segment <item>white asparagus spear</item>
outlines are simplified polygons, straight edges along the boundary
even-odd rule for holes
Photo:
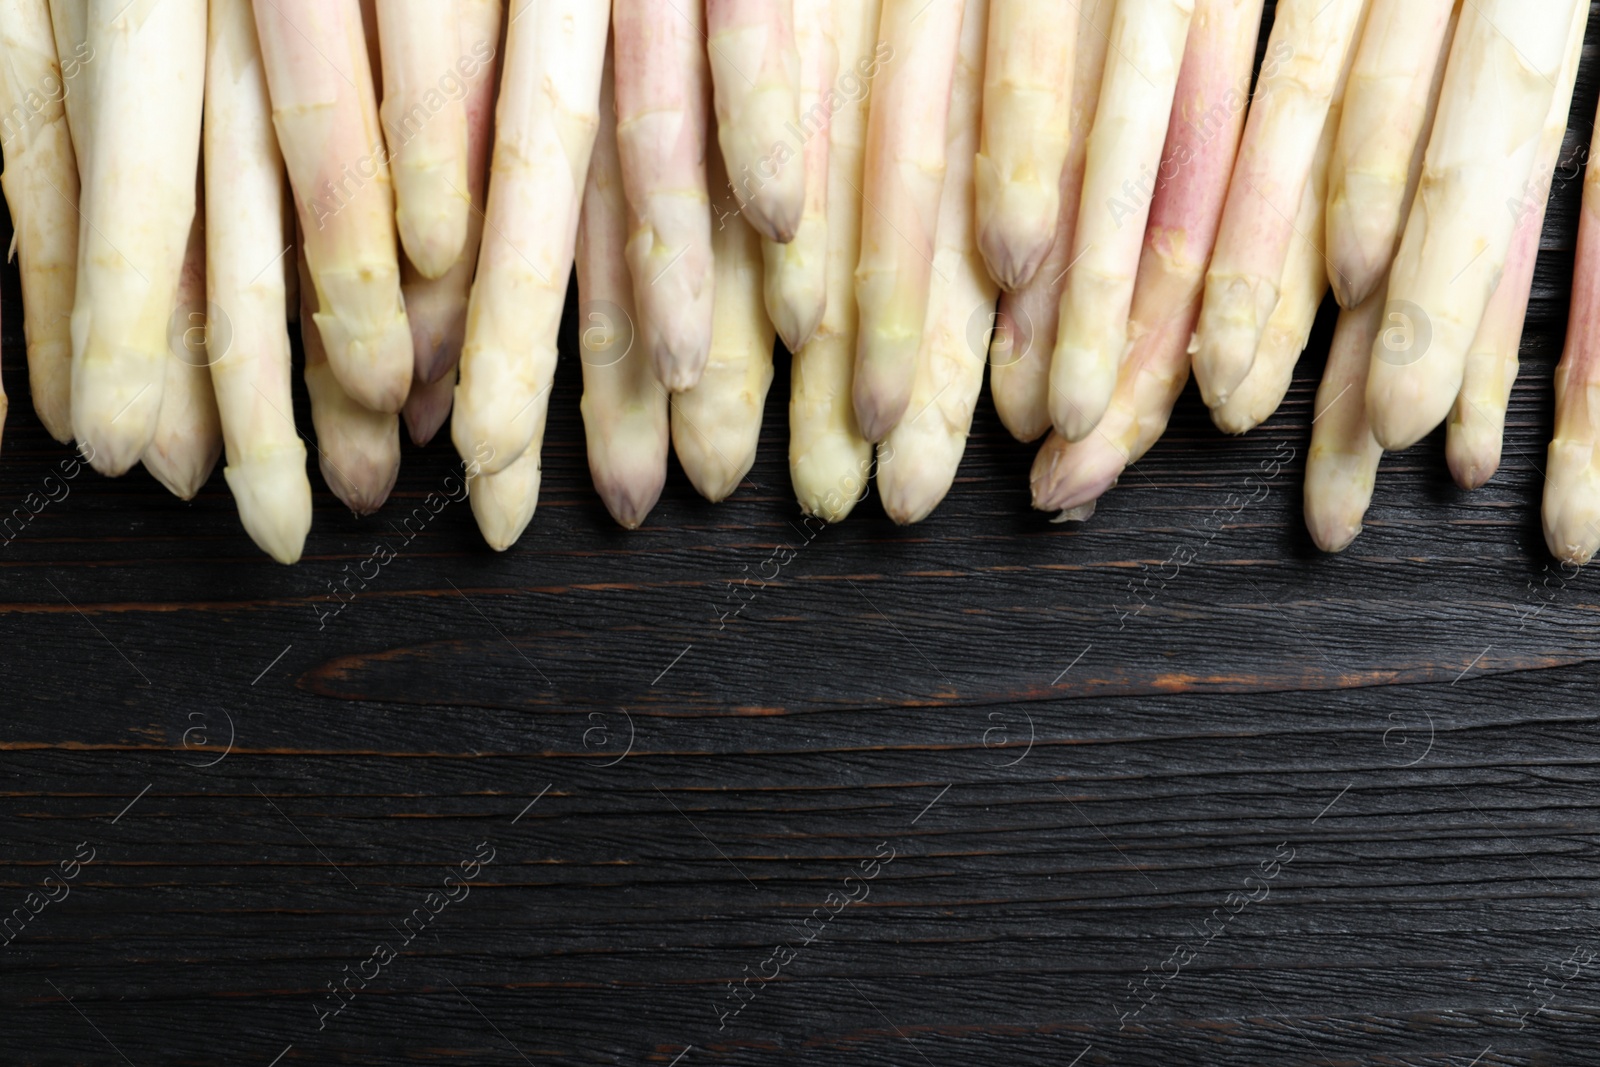
[[[1050,430],[1048,379],[1058,330],[1061,298],[1072,256],[1088,142],[1100,94],[1116,0],[1082,0],[1076,40],[1071,110],[1071,141],[1059,183],[1059,211],[1049,251],[1031,279],[1010,293],[1002,291],[990,353],[990,388],[999,418],[1015,438],[1028,443]]]
[[[494,551],[503,552],[515,544],[525,530],[536,510],[541,482],[541,441],[533,441],[523,454],[493,474],[479,468],[477,474],[469,474],[467,482],[472,513],[486,542]],[[474,470],[469,460],[468,471]]]
[[[735,490],[755,461],[766,396],[772,380],[775,331],[764,311],[759,236],[741,215],[715,154],[708,158],[708,172],[714,194],[715,315],[711,349],[701,381],[693,388],[673,396],[670,425],[674,450],[691,483],[709,502],[720,502]]]
[[[1479,488],[1493,476],[1500,463],[1506,414],[1519,363],[1519,349],[1532,288],[1548,198],[1564,140],[1589,13],[1588,5],[1576,5],[1575,21],[1524,199],[1508,201],[1506,209],[1517,211],[1518,221],[1501,278],[1489,301],[1465,363],[1462,385],[1447,426],[1446,458],[1457,484],[1468,490]]]
[[[1108,406],[1127,345],[1127,324],[1150,203],[1162,163],[1161,155],[1195,0],[1119,0],[1094,128],[1090,135],[1072,261],[1061,300],[1060,323],[1051,366],[1049,404],[1052,424],[1068,440],[1080,440],[1092,432]]]
[[[543,0],[508,22],[505,65],[497,107],[485,234],[471,295],[451,435],[463,460],[488,452],[482,473],[494,474],[522,458],[543,435],[557,358],[557,335],[572,271],[579,209],[596,131],[610,6],[590,0]]]
[[[1008,292],[1029,281],[1047,254],[1060,211],[1060,178],[1071,145],[1074,65],[1081,12],[1076,0],[996,0],[990,5],[980,150],[977,158],[976,205],[979,246],[990,274]]]
[[[975,202],[979,121],[985,102],[986,35],[993,31],[988,0],[967,0],[947,124],[947,170],[936,231],[935,266],[909,412],[878,446],[878,486],[885,511],[896,523],[907,525],[922,521],[940,504],[952,486],[963,455],[983,379],[988,331],[972,327],[990,323],[999,290],[979,252]],[[996,58],[993,48],[987,50],[988,61]]]
[[[1325,253],[1329,166],[1340,126],[1343,90],[1342,85],[1331,103],[1310,176],[1305,185],[1283,274],[1278,284],[1279,301],[1268,320],[1249,372],[1225,402],[1211,409],[1213,423],[1226,434],[1244,434],[1275,414],[1292,382],[1295,367],[1305,349],[1320,308],[1329,289],[1328,264]]]
[[[399,412],[408,394],[413,364],[411,337],[401,295],[393,195],[359,0],[272,0],[254,7],[279,140],[292,184],[321,317],[317,324],[333,372],[350,398],[378,412]]]
[[[794,130],[795,152],[803,158],[805,190],[803,211],[793,239],[786,244],[762,238],[766,309],[787,349],[797,353],[816,330],[826,308],[827,286],[830,131],[834,109],[851,105],[839,100],[841,90],[834,84],[839,66],[834,0],[794,0],[796,48],[800,58],[800,119]],[[867,92],[857,75],[858,92]]]
[[[618,137],[625,192],[633,225],[627,252],[638,312],[639,337],[663,384],[671,391],[685,390],[699,381],[711,343],[713,306],[712,221],[706,174],[710,79],[704,41],[704,10],[699,3],[676,0],[616,0],[614,17]]]
[[[305,356],[304,375],[308,393],[321,473],[329,489],[358,516],[372,515],[384,505],[397,479],[401,458],[398,414],[374,411],[354,401],[342,387],[329,364],[318,325],[317,293],[304,254],[304,240],[300,244],[301,331]]]
[[[870,86],[886,57],[876,41],[882,0],[840,0],[837,11],[840,82],[828,104],[839,103],[829,128],[826,300],[823,317],[815,333],[795,354],[791,366],[789,470],[801,511],[829,522],[841,521],[852,510],[870,479],[873,451],[856,425],[852,394],[858,319],[854,282],[864,207],[859,194],[862,180]]]
[[[49,0],[50,21],[64,85],[63,103],[81,180],[85,177],[86,157],[89,147],[89,101],[93,94],[93,82],[97,72],[93,49],[88,38],[88,0]]]
[[[168,353],[162,403],[154,435],[141,460],[148,471],[180,500],[191,500],[209,477],[223,449],[222,431],[209,366],[210,341],[207,302],[206,225],[204,195],[197,194],[195,211],[174,304],[169,320]],[[197,171],[197,183],[203,182]]]
[[[1208,407],[1223,404],[1248,373],[1267,322],[1278,302],[1278,286],[1294,234],[1293,226],[1331,102],[1364,10],[1364,0],[1284,0],[1277,7],[1264,64],[1246,126],[1206,286],[1193,363],[1196,380]]]
[[[236,501],[242,524],[253,541],[280,564],[299,560],[311,522],[311,491],[306,469],[306,450],[294,424],[284,262],[297,274],[298,258],[284,243],[285,185],[250,0],[210,0],[204,139],[206,190],[206,301],[220,321],[208,322],[210,368],[227,456],[224,475]]]
[[[1096,432],[1073,444],[1054,433],[1036,458],[1032,478],[1035,507],[1053,511],[1085,513],[1164,433],[1172,408],[1188,379],[1190,338],[1199,313],[1205,271],[1218,228],[1244,122],[1263,4],[1261,0],[1197,0],[1174,101],[1163,158],[1178,169],[1159,182],[1152,203],[1129,320],[1129,353],[1122,365],[1110,405]]]
[[[781,243],[792,241],[798,229],[805,202],[806,165],[803,154],[790,148],[789,133],[800,121],[800,60],[795,39],[793,0],[705,0],[707,43],[719,146],[736,196],[748,221],[763,238]]]
[[[493,136],[494,103],[498,84],[500,27],[502,18],[502,0],[460,0],[462,56],[456,68],[466,84],[465,100],[468,126],[467,187],[472,199],[465,246],[453,267],[438,279],[426,279],[409,260],[402,261],[402,290],[412,334],[415,359],[413,389],[453,376],[464,339],[468,300],[479,257],[487,192],[489,159]]]
[[[1504,205],[1525,192],[1566,52],[1576,0],[1556,0],[1532,6],[1510,0],[1476,0],[1464,9],[1453,45],[1414,210],[1410,213],[1389,286],[1390,308],[1412,318],[1417,343],[1399,354],[1375,343],[1367,385],[1368,416],[1377,440],[1388,450],[1406,449],[1444,421],[1461,390],[1465,360],[1493,290],[1502,274],[1517,219]]]
[[[612,64],[608,57],[599,110],[600,122],[585,189],[576,249],[579,304],[577,330],[582,363],[583,394],[580,406],[584,422],[589,466],[596,490],[613,518],[627,529],[638,529],[658,500],[666,479],[670,444],[668,395],[655,377],[651,360],[638,343],[632,287],[626,262],[628,223],[617,143]]]
[[[1343,551],[1361,531],[1363,519],[1373,494],[1382,451],[1368,424],[1364,399],[1371,349],[1385,328],[1387,278],[1381,278],[1363,304],[1340,311],[1321,383],[1316,395],[1304,490],[1305,523],[1319,550],[1332,553]]]
[[[1597,121],[1591,146],[1580,215],[1570,314],[1564,352],[1555,373],[1556,413],[1554,432],[1548,451],[1542,510],[1544,534],[1550,553],[1566,563],[1586,564],[1600,547],[1600,166],[1595,165],[1595,152],[1600,149],[1600,125]]]
[[[1361,304],[1387,272],[1401,236],[1403,200],[1414,147],[1426,134],[1425,120],[1443,74],[1457,4],[1456,0],[1370,0],[1370,10],[1356,46],[1328,176],[1328,204],[1325,224],[1329,274],[1335,295],[1343,308]]]
[[[456,64],[465,57],[460,0],[387,0],[377,6],[383,92],[380,114],[390,152],[399,237],[409,260],[425,278],[439,278],[455,264],[465,249],[471,204],[468,183],[467,83]]]
[[[868,441],[881,441],[904,414],[909,402],[928,297],[937,220],[945,170],[945,131],[965,0],[884,0],[878,37],[888,47],[888,57],[874,83],[869,113],[862,195],[864,202],[856,283],[859,324],[853,400],[858,425]]]
[[[72,439],[70,414],[71,318],[77,271],[79,177],[63,101],[72,91],[82,60],[69,53],[66,64],[59,63],[46,0],[3,0],[0,4],[0,100],[5,168],[0,180],[13,221],[16,250],[21,262],[28,373],[34,408],[49,434],[62,444]]]
[[[168,327],[194,210],[204,78],[206,21],[204,0],[140,0],[125,4],[91,4],[87,38],[93,59],[89,167],[81,207],[87,225],[81,240],[73,316],[72,417],[74,436],[88,451],[97,470],[112,476],[123,474],[142,454],[155,434],[168,360]]]

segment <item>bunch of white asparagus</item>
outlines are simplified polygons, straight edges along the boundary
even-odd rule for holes
[[[311,522],[308,442],[329,488],[358,515],[381,508],[399,474],[401,416],[419,446],[449,423],[481,532],[497,551],[517,542],[536,510],[560,329],[574,272],[588,462],[601,500],[622,526],[642,525],[665,486],[670,449],[703,497],[724,500],[752,469],[780,338],[791,358],[788,465],[801,509],[829,523],[846,517],[876,477],[886,513],[900,524],[927,518],[954,484],[987,366],[997,414],[1021,442],[1045,438],[1030,479],[1035,507],[1078,520],[1161,436],[1191,371],[1219,429],[1244,434],[1278,410],[1329,288],[1341,309],[1316,408],[1305,490],[1307,524],[1320,547],[1338,552],[1359,533],[1383,449],[1404,449],[1447,420],[1450,470],[1469,489],[1495,473],[1550,181],[1561,146],[1590,5],[1568,0],[1275,0],[1261,65],[1263,0],[0,0],[4,175],[23,278],[29,382],[42,425],[113,477],[139,463],[185,500],[205,484],[219,455],[245,529],[276,560],[298,560]],[[1587,186],[1577,283],[1544,510],[1552,552],[1584,561],[1600,546],[1599,372],[1600,178]],[[294,421],[290,326],[298,320],[314,439]]]

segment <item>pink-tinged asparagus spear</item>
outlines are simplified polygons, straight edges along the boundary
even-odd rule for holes
[[[711,350],[702,378],[695,387],[673,396],[670,427],[675,452],[687,476],[700,494],[713,503],[722,501],[736,489],[755,461],[767,393],[774,375],[773,358],[775,332],[763,308],[759,237],[741,215],[725,179],[720,161],[713,156],[708,163],[716,222],[713,238],[716,276],[715,316]]]
[[[415,365],[412,393],[405,410],[413,441],[420,445],[432,437],[448,416],[453,397],[456,368],[464,341],[468,300],[477,265],[483,230],[483,212],[487,205],[488,166],[492,143],[494,102],[498,81],[498,47],[502,10],[501,0],[459,0],[462,13],[461,33],[462,57],[456,68],[464,83],[468,130],[467,185],[472,201],[464,250],[451,269],[438,279],[426,279],[409,260],[402,261],[402,290],[413,337]],[[447,379],[452,383],[448,389],[437,384]]]
[[[827,288],[830,133],[834,111],[849,106],[835,81],[839,67],[834,0],[794,0],[796,46],[800,59],[800,120],[791,133],[795,152],[803,157],[805,184],[804,208],[793,240],[785,244],[763,238],[765,300],[767,311],[787,349],[797,353],[814,333],[825,311]],[[859,81],[853,81],[861,94],[867,91]]]
[[[1542,516],[1548,550],[1561,561],[1582,565],[1588,562],[1600,546],[1600,167],[1594,162],[1600,149],[1600,125],[1597,121],[1590,149],[1579,222],[1570,314],[1563,355],[1555,373],[1556,411],[1554,434],[1548,452]]]
[[[77,286],[72,320],[73,358],[71,374],[73,431],[97,470],[113,476],[122,474],[143,454],[155,433],[167,369],[168,327],[194,213],[204,81],[206,16],[204,0],[143,0],[130,4],[94,3],[88,10],[87,35],[94,73],[88,81],[88,151],[78,153],[83,189]]]
[[[628,529],[639,528],[658,500],[666,479],[669,449],[669,400],[637,338],[632,287],[625,258],[628,224],[617,145],[613,71],[608,60],[599,111],[600,122],[586,185],[577,241],[576,262],[579,297],[578,331],[584,388],[581,402],[590,471],[597,491],[614,520]]]
[[[869,442],[882,440],[904,414],[909,403],[928,298],[937,221],[945,171],[945,131],[965,0],[884,0],[879,35],[890,51],[872,89],[862,196],[865,203],[855,289],[860,317],[853,399],[858,425]]]
[[[358,516],[371,515],[384,505],[397,479],[401,458],[398,414],[376,412],[355,402],[342,387],[329,364],[318,326],[317,292],[306,261],[301,240],[300,286],[302,306],[300,320],[305,356],[304,376],[308,393],[321,473],[329,489]]]
[[[463,460],[489,450],[482,464],[485,476],[500,472],[542,440],[557,357],[557,335],[572,270],[579,210],[596,131],[610,7],[590,0],[545,0],[509,20],[504,70],[497,110],[484,239],[471,295],[451,435]]]
[[[1162,162],[1161,155],[1195,0],[1119,0],[1095,126],[1090,136],[1074,244],[1074,257],[1061,303],[1061,316],[1051,370],[1049,400],[1052,424],[1066,438],[1078,441],[1092,432],[1108,406],[1126,349],[1128,320],[1150,202]]]
[[[204,142],[206,189],[206,307],[217,319],[207,323],[208,353],[227,457],[224,476],[234,496],[242,524],[255,543],[281,564],[299,560],[311,521],[311,496],[305,447],[295,427],[291,391],[291,350],[287,327],[287,276],[299,274],[291,221],[287,239],[283,228],[289,202],[269,101],[250,0],[210,0]]]
[[[704,8],[687,0],[616,0],[614,18],[618,136],[625,192],[633,224],[627,252],[638,311],[640,339],[663,384],[674,393],[691,387],[699,380],[710,348],[713,310],[712,218],[706,174],[710,78],[705,48]]]
[[[1248,106],[1249,87],[1263,5],[1262,0],[1197,0],[1162,158],[1178,168],[1158,183],[1152,203],[1129,320],[1130,348],[1106,414],[1096,432],[1073,444],[1054,434],[1036,459],[1033,477],[1034,505],[1044,510],[1078,512],[1091,507],[1163,434],[1173,406],[1188,379],[1190,338],[1199,313],[1205,271],[1216,236]]]
[[[1314,541],[1323,552],[1342,552],[1361,531],[1363,518],[1372,498],[1382,451],[1367,422],[1364,395],[1372,347],[1385,329],[1387,298],[1384,278],[1361,305],[1341,311],[1316,399],[1304,492],[1305,521]]]
[[[390,151],[399,235],[409,261],[427,278],[439,278],[461,258],[466,242],[471,204],[468,189],[468,135],[465,74],[456,64],[468,62],[459,0],[385,0],[377,9],[382,67],[383,102],[380,113]]]
[[[1279,300],[1279,283],[1294,235],[1293,226],[1328,112],[1365,8],[1365,0],[1284,0],[1277,7],[1266,56],[1247,123],[1207,281],[1193,362],[1196,379],[1208,407],[1221,406],[1247,375],[1267,323]]]
[[[411,336],[401,295],[393,194],[359,0],[274,0],[254,6],[278,136],[293,188],[321,316],[317,323],[332,371],[349,397],[378,412],[399,412],[409,391],[413,362]]]
[[[791,370],[789,467],[796,498],[803,512],[832,523],[849,515],[870,481],[873,451],[856,425],[852,392],[858,320],[853,274],[859,251],[863,205],[860,195],[864,160],[870,85],[887,58],[887,50],[877,38],[882,0],[842,0],[837,9],[840,82],[827,98],[830,110],[837,104],[829,129],[826,307],[817,331],[794,356]]]
[[[206,231],[204,196],[199,196],[173,309],[169,318],[169,348],[162,405],[153,437],[141,460],[148,471],[179,499],[191,500],[209,477],[224,447],[218,409],[209,368],[211,343],[207,304]],[[227,341],[225,324],[217,323],[219,350]]]
[[[1080,16],[1077,0],[995,0],[990,6],[980,149],[977,159],[976,205],[979,247],[990,272],[1003,289],[1011,291],[1030,280],[1047,254],[1061,209],[1059,180],[1072,142],[1073,75]]]
[[[1072,256],[1088,140],[1098,103],[1116,0],[1080,0],[1072,89],[1070,143],[1058,186],[1059,212],[1049,250],[1031,279],[1012,292],[1002,292],[990,351],[990,388],[1001,422],[1019,441],[1032,442],[1050,429],[1048,381],[1060,314],[1060,302]]]
[[[1294,370],[1306,347],[1317,316],[1329,288],[1327,259],[1324,254],[1329,167],[1340,122],[1344,89],[1342,82],[1329,109],[1310,177],[1303,190],[1300,208],[1294,223],[1294,234],[1279,285],[1279,301],[1268,321],[1249,372],[1225,402],[1211,409],[1214,424],[1225,433],[1243,435],[1275,414],[1292,382]]]
[[[1524,199],[1507,201],[1507,209],[1517,212],[1518,220],[1501,279],[1490,299],[1466,360],[1462,386],[1447,426],[1446,458],[1457,484],[1468,490],[1480,487],[1492,477],[1500,463],[1506,412],[1518,369],[1518,357],[1549,194],[1567,126],[1590,8],[1581,4],[1576,7],[1575,23]]]
[[[1325,226],[1328,270],[1335,295],[1344,308],[1362,303],[1388,271],[1400,239],[1408,173],[1417,142],[1425,137],[1431,96],[1436,98],[1453,30],[1456,0],[1370,0],[1370,10],[1355,49],[1328,177],[1328,203]]]
[[[1444,421],[1461,390],[1465,362],[1491,294],[1502,274],[1517,220],[1505,203],[1525,193],[1566,52],[1576,4],[1562,0],[1530,6],[1509,0],[1476,0],[1464,8],[1450,56],[1414,211],[1410,213],[1389,283],[1390,307],[1411,316],[1418,331],[1411,350],[1399,353],[1375,345],[1367,386],[1368,415],[1376,438],[1388,451],[1408,448]]]
[[[986,337],[971,326],[990,321],[999,290],[979,253],[975,203],[979,119],[984,104],[986,33],[992,30],[988,0],[967,0],[947,127],[947,171],[936,235],[935,266],[910,410],[878,447],[878,486],[885,511],[897,524],[912,524],[926,519],[946,496],[954,482],[966,444],[983,379]]]
[[[29,378],[34,407],[50,436],[65,444],[72,439],[70,412],[71,318],[77,271],[79,178],[63,100],[83,88],[75,83],[83,58],[70,52],[60,63],[46,0],[7,0],[0,4],[0,102],[5,170],[0,180],[11,213],[21,266]],[[0,423],[4,401],[0,398]]]
[[[781,243],[792,241],[798,229],[804,207],[806,172],[804,156],[789,145],[790,131],[798,127],[800,116],[800,58],[796,47],[793,0],[705,0],[707,41],[719,144],[734,192],[750,224],[763,238]]]

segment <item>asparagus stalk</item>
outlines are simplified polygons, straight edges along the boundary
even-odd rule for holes
[[[1163,158],[1180,169],[1156,186],[1129,318],[1129,349],[1107,412],[1094,433],[1074,444],[1054,434],[1038,455],[1032,477],[1035,506],[1046,510],[1082,512],[1115,484],[1126,467],[1139,460],[1164,433],[1172,408],[1188,379],[1190,338],[1199,314],[1204,275],[1218,227],[1243,126],[1263,0],[1197,0],[1175,96]]]
[[[356,402],[343,389],[329,363],[319,326],[317,292],[309,271],[303,233],[300,248],[301,331],[305,356],[304,376],[308,392],[320,469],[326,484],[342,502],[360,517],[379,511],[393,489],[400,466],[399,418],[397,414],[374,411]]]
[[[795,36],[800,62],[800,105],[803,109],[796,129],[804,168],[804,206],[793,240],[785,244],[762,238],[766,309],[787,349],[797,353],[816,330],[826,308],[827,286],[830,131],[835,101],[840,94],[834,84],[839,65],[834,0],[794,0]]]
[[[1070,144],[1059,182],[1059,210],[1049,251],[1032,277],[1013,291],[1002,291],[990,353],[990,388],[1001,423],[1020,441],[1033,442],[1050,428],[1048,380],[1060,316],[1060,304],[1072,255],[1088,141],[1098,103],[1116,0],[1082,0],[1076,40],[1071,103]]]
[[[789,468],[795,492],[803,513],[836,523],[852,511],[870,474],[872,450],[856,424],[851,390],[859,319],[854,286],[854,269],[859,248],[863,209],[860,193],[869,102],[867,86],[882,64],[882,52],[874,50],[882,0],[840,0],[837,10],[840,85],[855,84],[856,92],[844,93],[829,128],[826,300],[823,317],[815,333],[794,355],[791,371]]]
[[[672,397],[671,436],[679,461],[694,487],[710,502],[720,502],[733,492],[754,464],[766,396],[772,380],[775,331],[764,311],[759,236],[742,216],[715,153],[707,160],[717,224],[712,236],[715,267],[715,312],[711,350],[699,384]]]
[[[477,275],[472,288],[451,435],[463,460],[488,453],[482,471],[492,475],[520,459],[543,435],[557,356],[557,335],[572,269],[580,203],[596,131],[610,7],[590,0],[544,0],[508,23],[505,66],[497,109],[486,223],[488,238],[481,245]]]
[[[129,4],[93,4],[88,11],[88,39],[96,72],[90,83],[89,151],[82,209],[87,224],[82,234],[72,323],[73,355],[71,374],[73,432],[96,469],[113,476],[123,474],[143,454],[155,434],[167,369],[169,323],[194,212],[204,80],[206,18],[204,0],[142,0]]]
[[[1461,389],[1466,357],[1503,268],[1517,221],[1504,205],[1526,189],[1566,51],[1576,0],[1554,0],[1531,7],[1508,0],[1476,0],[1462,11],[1426,156],[1416,209],[1410,213],[1389,286],[1389,301],[1423,321],[1430,342],[1399,353],[1375,344],[1367,386],[1368,414],[1377,440],[1389,451],[1407,448],[1444,421]]]
[[[650,359],[637,343],[633,294],[625,257],[628,223],[617,143],[613,67],[608,55],[599,111],[600,121],[584,194],[576,250],[579,302],[578,335],[582,362],[583,394],[580,407],[584,420],[589,468],[597,491],[614,519],[629,530],[639,527],[658,500],[666,479],[669,447],[669,406],[667,393],[656,379]]]
[[[1382,451],[1370,427],[1365,399],[1372,350],[1379,341],[1404,349],[1411,324],[1407,310],[1388,302],[1389,279],[1385,274],[1361,304],[1341,310],[1316,402],[1304,490],[1306,525],[1319,548],[1327,552],[1342,552],[1361,531],[1363,518],[1371,500]],[[1442,62],[1436,67],[1433,87],[1426,99],[1423,118],[1414,143],[1401,195],[1399,225],[1405,227],[1421,180],[1425,150],[1436,118],[1446,65]]]
[[[1564,140],[1589,13],[1587,5],[1578,4],[1553,102],[1548,114],[1525,198],[1506,204],[1518,211],[1518,220],[1501,277],[1489,301],[1465,363],[1462,386],[1447,425],[1446,458],[1457,484],[1467,490],[1479,488],[1493,476],[1500,463],[1506,413],[1518,369],[1518,354],[1532,287],[1549,193]]]
[[[950,491],[961,461],[982,383],[986,354],[981,335],[975,336],[971,324],[990,321],[999,290],[980,254],[975,205],[976,175],[982,165],[976,154],[980,117],[985,104],[985,34],[994,32],[989,0],[967,0],[947,123],[947,168],[936,232],[935,265],[909,412],[878,447],[878,486],[887,515],[905,526],[926,519]],[[988,48],[987,59],[994,60],[996,50]]]
[[[1317,314],[1330,287],[1325,253],[1329,168],[1340,125],[1344,88],[1342,84],[1333,97],[1309,178],[1305,185],[1283,274],[1279,282],[1279,301],[1268,320],[1249,372],[1225,402],[1211,409],[1214,424],[1226,434],[1243,434],[1253,429],[1276,413],[1292,381],[1294,370],[1308,342]]]
[[[465,72],[457,67],[469,61],[463,46],[463,14],[459,0],[387,0],[376,9],[382,66],[383,101],[380,112],[390,151],[399,237],[409,260],[425,278],[440,278],[460,259],[466,244],[471,203],[468,188],[468,133]]]
[[[790,151],[788,131],[797,128],[800,120],[800,58],[796,47],[793,0],[706,0],[706,30],[718,139],[728,175],[747,221],[763,238],[780,243],[792,241],[799,227],[805,204],[806,163],[803,154]]]
[[[82,56],[69,53],[65,64],[59,62],[46,0],[3,0],[0,4],[0,107],[6,117],[2,128],[5,168],[0,180],[11,214],[21,268],[29,379],[34,407],[45,429],[60,443],[71,441],[71,317],[77,272],[79,178],[64,105],[69,94],[83,91],[73,83],[82,66]],[[3,425],[4,401],[0,395],[0,421]]]
[[[426,385],[450,378],[452,382],[464,339],[468,300],[481,245],[498,71],[498,47],[502,14],[502,0],[459,0],[462,14],[461,35],[467,121],[467,185],[473,209],[469,211],[466,244],[453,266],[440,278],[428,279],[407,259],[402,264],[402,291],[413,338],[414,358],[413,396]]]
[[[1370,10],[1356,46],[1327,180],[1326,243],[1332,287],[1342,308],[1361,304],[1386,274],[1397,247],[1405,217],[1402,211],[1410,163],[1418,141],[1424,138],[1431,96],[1437,96],[1458,6],[1455,0],[1370,0]]]
[[[964,0],[884,0],[879,33],[889,55],[874,85],[869,115],[862,197],[868,207],[863,214],[856,286],[859,320],[853,400],[858,426],[869,441],[881,441],[903,416],[909,402],[927,304],[938,213],[945,171],[945,134]]]
[[[989,271],[1003,289],[1012,291],[1031,279],[1050,249],[1053,231],[1061,210],[1060,179],[1071,144],[1075,48],[1079,34],[1080,10],[1074,0],[994,0],[990,7],[976,192],[979,247]]]
[[[1293,226],[1333,96],[1364,9],[1364,0],[1284,0],[1277,7],[1264,66],[1249,115],[1206,285],[1193,368],[1205,403],[1214,408],[1223,404],[1248,374],[1268,319],[1279,301],[1279,286],[1294,233]]]
[[[1128,319],[1151,197],[1162,163],[1161,155],[1195,0],[1119,0],[1095,126],[1090,134],[1072,264],[1061,300],[1060,323],[1051,367],[1049,404],[1052,424],[1068,440],[1080,440],[1092,432],[1108,406],[1126,348]]]
[[[88,0],[49,0],[50,22],[65,90],[62,99],[81,184],[87,177],[87,156],[90,149],[89,132],[90,101],[94,94],[93,86],[100,65],[94,62],[95,54],[88,33]]]
[[[1382,451],[1368,423],[1364,397],[1372,347],[1385,329],[1387,298],[1384,278],[1360,305],[1341,310],[1316,398],[1304,491],[1305,524],[1319,549],[1331,553],[1343,551],[1361,531],[1363,519],[1372,497]]]
[[[205,232],[206,300],[224,319],[208,325],[210,368],[227,456],[224,476],[234,496],[244,528],[256,544],[278,562],[289,564],[299,560],[312,517],[305,448],[294,425],[284,262],[297,274],[297,258],[283,242],[285,202],[282,160],[271,121],[271,111],[250,0],[211,0],[204,130],[206,197],[209,217]]]
[[[690,388],[700,379],[711,344],[713,291],[711,212],[706,176],[709,73],[704,45],[704,9],[697,3],[680,4],[677,0],[616,0],[614,17],[618,137],[625,192],[632,222],[628,253],[643,345],[664,385],[673,392]]]
[[[1579,220],[1570,314],[1564,349],[1554,377],[1556,402],[1554,434],[1548,451],[1542,514],[1545,539],[1550,552],[1563,562],[1585,565],[1600,547],[1600,167],[1594,162],[1600,149],[1600,123],[1596,121],[1590,145]]]
[[[222,451],[223,444],[217,404],[209,370],[210,326],[207,310],[206,222],[203,195],[198,194],[174,306],[169,316],[168,352],[163,397],[154,435],[141,460],[148,471],[180,500],[191,500],[208,479]]]
[[[413,360],[411,336],[400,291],[394,206],[388,160],[380,123],[359,0],[274,0],[254,7],[279,141],[294,191],[321,319],[316,323],[333,373],[350,398],[378,412],[399,412],[409,391]]]

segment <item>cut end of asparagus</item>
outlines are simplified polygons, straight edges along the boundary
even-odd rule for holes
[[[454,397],[455,385],[454,376],[447,376],[431,383],[425,383],[419,380],[413,382],[412,390],[404,409],[403,414],[411,440],[419,447],[428,445],[450,416]]]
[[[311,491],[306,469],[306,449],[298,442],[254,457],[249,461],[224,468],[224,477],[234,497],[243,526],[255,544],[276,561],[285,565],[299,562],[311,523]]]
[[[1579,565],[1587,564],[1600,546],[1600,470],[1596,467],[1594,446],[1588,441],[1568,441],[1556,440],[1548,447],[1547,476],[1542,507],[1545,538],[1551,554],[1562,561]]]
[[[540,449],[535,445],[497,474],[478,474],[469,481],[469,499],[474,516],[487,543],[495,552],[504,552],[517,542],[533,517],[537,506],[541,475]]]

